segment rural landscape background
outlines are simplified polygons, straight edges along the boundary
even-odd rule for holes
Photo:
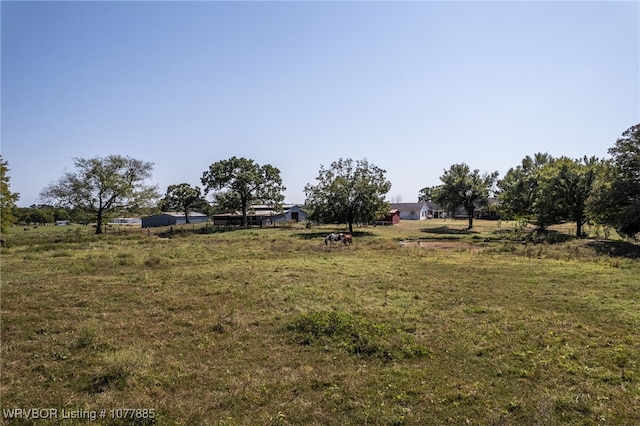
[[[0,424],[133,425],[640,425],[640,143],[640,2],[248,1],[1,1],[0,304]],[[220,215],[236,215],[227,227],[206,223],[143,228],[111,223],[114,218],[137,219],[163,211],[202,212],[202,221]],[[438,205],[423,217],[457,214],[465,219],[402,220],[394,226],[374,226],[383,216],[400,217],[388,204],[419,200]],[[246,217],[256,205],[268,206],[284,220],[276,226],[252,227]],[[324,244],[326,234],[351,231],[354,244]],[[277,210],[286,202],[303,208],[308,221]]]
[[[572,224],[551,228],[544,242],[533,243],[517,222],[477,220],[471,232],[464,220],[401,221],[397,226],[356,228],[353,246],[326,247],[322,241],[327,232],[342,230],[331,226],[234,229],[199,225],[148,230],[113,227],[100,237],[84,226],[10,229],[11,245],[2,249],[2,407],[108,410],[126,408],[153,410],[155,419],[98,419],[99,424],[451,424],[632,425],[640,420],[640,330],[638,246],[613,237],[609,240],[572,238]],[[26,419],[7,419],[6,424],[33,424]],[[65,424],[86,424],[87,420],[67,420]]]

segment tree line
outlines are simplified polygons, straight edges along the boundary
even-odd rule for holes
[[[612,227],[622,235],[635,238],[640,232],[640,123],[626,130],[609,151],[610,159],[553,157],[547,153],[538,153],[524,158],[519,165],[510,169],[502,179],[498,179],[498,172],[482,173],[464,163],[452,165],[440,178],[441,184],[419,190],[418,201],[433,201],[449,212],[464,209],[471,229],[476,210],[487,206],[491,197],[497,197],[500,211],[504,218],[524,220],[542,229],[561,222],[570,221],[576,223],[576,236],[583,236],[582,228],[588,222]],[[241,212],[243,226],[247,224],[247,214],[252,204],[267,204],[279,208],[283,203],[285,189],[278,168],[270,164],[260,165],[251,159],[234,157],[214,163],[201,175],[202,188],[185,183],[169,185],[162,196],[157,187],[145,183],[151,176],[153,164],[121,155],[111,155],[106,157],[74,158],[75,170],[64,175],[41,191],[40,198],[50,209],[31,208],[29,219],[35,222],[40,221],[35,216],[42,209],[49,216],[40,219],[65,220],[65,214],[69,217],[93,218],[96,223],[96,233],[100,235],[105,216],[113,212],[146,210],[181,211],[188,220],[189,212]],[[315,184],[307,183],[304,189],[310,219],[325,223],[346,223],[352,233],[354,223],[369,223],[385,215],[390,208],[385,198],[391,187],[384,170],[366,160],[339,159],[327,167],[321,165]],[[9,164],[0,157],[0,203],[3,232],[17,220],[15,203],[20,194],[10,192]],[[213,204],[206,199],[207,195],[213,197]]]

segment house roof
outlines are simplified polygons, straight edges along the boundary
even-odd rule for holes
[[[392,210],[397,210],[407,212],[416,211],[420,211],[424,206],[429,210],[442,210],[440,206],[430,201],[424,201],[426,202],[408,203],[391,203],[390,206]]]
[[[405,211],[419,211],[424,207],[428,207],[426,203],[424,202],[420,202],[416,203],[391,203],[390,205],[392,210]]]

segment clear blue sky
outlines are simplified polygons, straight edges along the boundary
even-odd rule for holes
[[[545,151],[555,156],[605,156],[623,131],[640,122],[640,2],[74,2],[1,2],[2,156],[9,162],[12,191],[20,193],[19,206],[36,204],[40,190],[74,168],[72,158],[120,154],[155,163],[152,182],[164,193],[168,185],[185,182],[200,186],[201,175],[214,162],[240,155],[280,168],[288,202],[303,203],[305,183],[314,183],[320,167],[340,158],[364,159],[386,170],[393,187],[388,196],[414,203],[421,187],[437,185],[444,170],[461,161],[484,172],[499,171],[501,177],[527,155]]]

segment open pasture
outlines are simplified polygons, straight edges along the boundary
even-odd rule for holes
[[[93,424],[272,424],[361,425],[370,424],[587,425],[640,423],[640,267],[637,247],[618,241],[570,240],[555,244],[531,244],[513,240],[516,224],[478,221],[474,232],[464,231],[465,221],[437,221],[355,229],[353,246],[326,248],[322,237],[335,228],[257,228],[242,230],[209,229],[207,233],[184,232],[148,236],[145,231],[94,236],[80,229],[33,236],[31,231],[10,235],[1,260],[1,409],[20,408],[107,410],[107,416]],[[399,244],[406,241],[436,241],[465,243],[482,248],[444,250]],[[109,410],[121,408],[153,409],[155,419],[112,419]],[[32,424],[25,419],[5,419],[5,424]],[[88,424],[81,418],[64,424]]]

